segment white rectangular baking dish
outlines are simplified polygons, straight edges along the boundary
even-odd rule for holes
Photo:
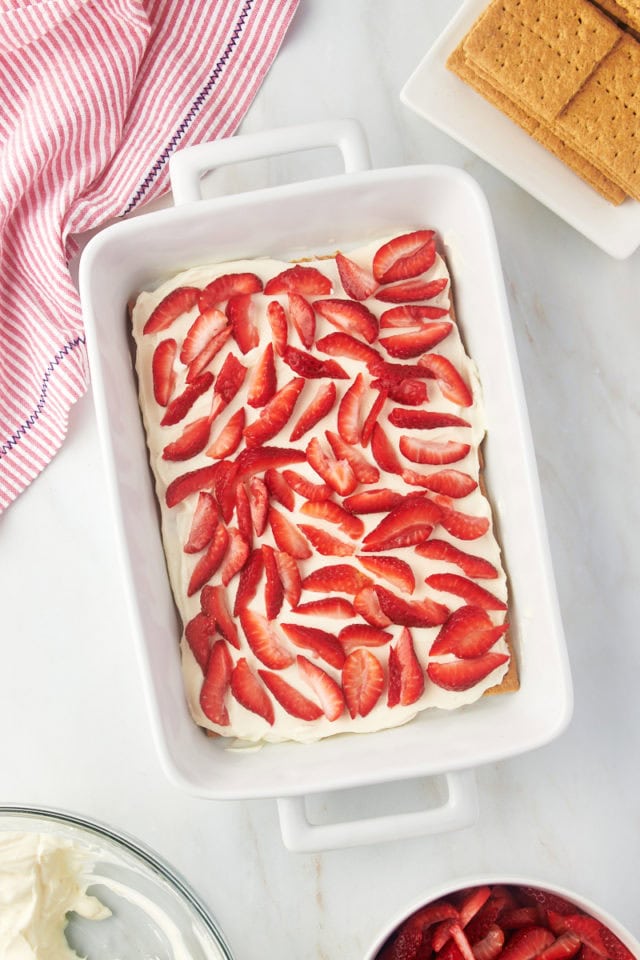
[[[478,814],[471,768],[518,754],[549,742],[565,728],[572,711],[571,683],[548,546],[531,437],[493,228],[487,203],[476,183],[461,170],[429,164],[368,171],[368,152],[358,124],[346,121],[276,131],[192,147],[173,158],[172,185],[177,206],[112,225],[89,241],[80,263],[80,283],[94,394],[133,633],[157,748],[168,778],[191,793],[215,799],[277,797],[285,841],[293,849],[318,849],[441,830],[468,824]],[[226,749],[224,740],[207,738],[189,716],[183,691],[178,648],[180,630],[167,577],[133,371],[126,304],[135,293],[190,265],[270,254],[283,259],[334,251],[414,224],[435,226],[443,240],[453,278],[457,312],[469,352],[479,367],[487,413],[486,474],[512,588],[511,620],[521,679],[519,693],[492,697],[456,712],[427,712],[403,727],[370,735],[334,737],[315,744],[275,744],[243,752]],[[441,806],[416,813],[313,826],[306,819],[303,795],[443,774],[449,791]],[[200,173],[223,164],[331,144],[341,149],[345,174],[209,200],[200,199]]]

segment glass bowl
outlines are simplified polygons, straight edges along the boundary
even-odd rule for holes
[[[1,805],[0,810],[0,832],[47,834],[66,845],[70,845],[90,862],[87,891],[111,911],[111,917],[90,921],[70,912],[65,934],[70,947],[88,960],[174,960],[233,960],[232,954],[216,922],[206,907],[189,886],[169,865],[137,841],[104,825],[63,811]]]

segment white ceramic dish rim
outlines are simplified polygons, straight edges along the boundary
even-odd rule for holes
[[[462,171],[433,165],[369,171],[362,155],[353,162],[355,127],[341,123],[310,132],[307,127],[267,135],[203,145],[180,154],[198,170],[228,162],[242,152],[257,156],[285,151],[283,144],[309,148],[310,139],[340,146],[348,172],[339,176],[191,203],[128,220],[108,228],[89,242],[80,263],[80,284],[97,416],[129,609],[156,746],[168,778],[188,792],[217,799],[260,797],[296,798],[309,793],[459,771],[536,748],[561,734],[573,711],[571,684],[547,541],[531,439],[496,244],[486,200],[475,182]],[[521,666],[523,685],[516,697],[488,697],[474,712],[428,718],[421,717],[409,725],[369,737],[335,737],[313,745],[277,744],[239,756],[200,734],[187,712],[177,660],[176,617],[167,581],[123,315],[131,291],[191,264],[202,261],[284,250],[295,256],[319,243],[320,227],[309,214],[330,202],[337,208],[349,197],[355,218],[376,236],[396,227],[398,219],[415,218],[416,193],[430,189],[433,209],[444,184],[458,200],[458,218],[474,222],[478,236],[474,253],[461,237],[444,237],[459,248],[452,251],[454,274],[470,278],[458,284],[458,301],[465,316],[464,302],[477,279],[488,299],[497,337],[495,347],[506,365],[499,378],[513,408],[513,436],[520,464],[516,507],[522,509],[528,540],[524,559],[539,613],[522,610],[524,626],[537,625],[540,644],[530,644]],[[436,757],[425,751],[425,734],[436,742],[440,728],[454,721],[456,734],[451,750]],[[479,735],[496,709],[503,722],[493,722],[493,740],[488,748]],[[143,529],[144,535],[144,570],[134,564],[136,540]],[[548,657],[545,689],[531,694],[533,684],[541,685],[541,655]],[[324,243],[346,242],[339,225],[333,238],[323,234]],[[506,718],[513,709],[521,722],[516,735]],[[403,191],[403,210],[393,198],[394,191]],[[223,238],[211,237],[222,223],[227,227]],[[190,201],[189,191],[181,187],[175,192]],[[266,220],[277,205],[278,220]],[[491,453],[486,466],[491,488]],[[265,221],[270,224],[270,239],[265,239]],[[251,249],[238,247],[240,235]]]
[[[399,909],[391,920],[384,923],[362,960],[375,960],[376,954],[398,926],[419,909],[434,901],[465,889],[481,886],[498,884],[535,887],[541,890],[561,896],[600,921],[614,933],[636,957],[640,959],[640,942],[608,912],[581,894],[555,883],[518,875],[488,874],[480,874],[448,881],[428,889],[425,893],[414,898],[410,905]]]

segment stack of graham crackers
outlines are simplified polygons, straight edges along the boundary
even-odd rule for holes
[[[640,199],[640,0],[598,0],[598,5],[587,0],[493,0],[446,62],[448,67],[565,163],[611,203],[618,205],[627,197]]]

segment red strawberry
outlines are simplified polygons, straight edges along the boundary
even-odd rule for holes
[[[276,276],[268,280],[263,291],[268,295],[275,295],[293,292],[308,296],[325,296],[332,292],[331,280],[314,267],[306,267],[297,264],[290,268],[286,269]]]
[[[389,361],[381,360],[368,364],[370,375],[380,378],[386,387],[390,383],[398,383],[409,379],[413,380],[430,379],[434,379],[427,369],[419,364],[397,363],[393,363]]]
[[[332,409],[336,399],[336,387],[334,381],[321,385],[312,399],[296,422],[289,439],[292,442],[299,439]]]
[[[230,338],[232,331],[230,327],[226,327],[213,337],[203,349],[190,363],[187,370],[186,379],[187,383],[192,383],[209,364]]]
[[[552,910],[547,910],[547,918],[550,926],[556,935],[561,935],[568,932],[572,933],[578,937],[584,946],[583,955],[589,949],[602,957],[607,957],[611,960],[633,960],[633,956],[626,946],[607,928],[595,918],[582,914],[561,915]]]
[[[295,500],[294,493],[282,474],[273,468],[269,468],[265,473],[264,480],[270,495],[289,511],[293,511],[295,504]]]
[[[370,625],[376,627],[385,627],[390,625],[393,621],[383,611],[375,588],[372,584],[364,587],[359,590],[354,597],[353,605],[356,612]]]
[[[251,376],[246,403],[255,408],[263,407],[273,396],[276,391],[277,384],[273,350],[273,345],[269,343],[256,363]]]
[[[448,314],[449,310],[443,307],[438,307],[427,305],[407,304],[385,310],[380,317],[380,329],[411,327],[421,325],[423,321],[438,320]],[[448,280],[444,279],[432,281],[428,289],[433,290],[432,296],[436,296],[446,287]]]
[[[229,320],[235,339],[242,353],[246,354],[259,344],[259,334],[254,315],[255,307],[252,294],[246,293],[233,295],[228,301],[226,308],[226,315]]]
[[[285,597],[292,608],[297,607],[299,602],[302,588],[301,579],[297,564],[294,558],[284,551],[276,551],[276,561],[279,575],[284,591]]]
[[[180,352],[180,361],[187,366],[208,346],[213,337],[227,327],[227,318],[224,313],[216,308],[214,308],[199,315],[189,329],[183,342]]]
[[[404,592],[411,594],[415,588],[415,578],[411,567],[407,562],[397,557],[387,556],[359,556],[358,559],[365,568],[377,576],[381,577]]]
[[[237,458],[236,463],[237,477],[239,481],[244,480],[271,467],[280,468],[303,462],[305,458],[304,452],[293,448],[288,448],[265,446],[260,448],[254,448],[243,450]]]
[[[340,597],[330,597],[299,604],[295,608],[295,613],[307,616],[316,616],[342,620],[355,616],[355,612],[351,603],[345,599]]]
[[[303,377],[294,378],[278,390],[269,402],[263,407],[258,419],[243,430],[247,447],[254,447],[259,446],[279,433],[291,416],[296,403],[305,383]]]
[[[426,497],[417,496],[405,499],[388,514],[364,539],[363,550],[367,552],[392,549],[413,545],[421,542],[427,538],[440,518],[441,512],[440,508]]]
[[[301,508],[301,512],[306,516],[324,520],[338,525],[341,530],[353,539],[359,539],[364,531],[364,523],[358,518],[333,501],[326,500],[322,501],[307,501]]]
[[[331,721],[338,719],[342,714],[345,706],[342,691],[337,683],[326,672],[303,656],[299,655],[296,659],[300,675],[309,686],[319,702],[325,716]]]
[[[372,274],[366,269],[338,251],[335,259],[342,285],[347,296],[353,300],[360,301],[364,300],[371,296],[377,288],[378,284]]]
[[[360,451],[343,440],[340,435],[332,431],[326,430],[325,434],[335,456],[338,461],[345,460],[349,463],[358,483],[368,484],[376,482],[381,478],[378,468],[372,465]]]
[[[374,342],[378,334],[378,321],[376,316],[361,303],[351,300],[335,298],[317,300],[313,303],[315,311],[331,324],[346,333],[362,337],[369,343]]]
[[[286,315],[283,306],[277,301],[272,301],[268,304],[267,311],[267,319],[271,329],[273,341],[273,345],[277,354],[282,356],[287,345],[288,335],[288,327]]]
[[[420,406],[426,402],[428,398],[427,386],[422,380],[408,378],[403,380],[374,380],[371,385],[376,389],[384,390],[390,399],[397,403],[409,406]]]
[[[235,508],[238,527],[239,531],[244,539],[251,548],[253,544],[254,529],[251,513],[251,507],[248,494],[244,485],[240,483],[235,485]]]
[[[215,394],[220,397],[224,404],[228,404],[234,398],[244,381],[247,369],[238,359],[234,354],[230,353],[226,356],[215,382],[214,389]]]
[[[237,466],[232,460],[221,460],[217,465],[217,470],[214,482],[214,495],[220,507],[223,520],[227,523],[230,523],[237,502],[236,491],[241,482],[237,480]]]
[[[416,485],[432,491],[455,499],[464,497],[475,490],[478,482],[466,473],[452,468],[436,471],[425,476],[409,469],[403,470],[402,477],[405,482],[410,485]]]
[[[182,393],[177,396],[168,404],[161,422],[162,426],[173,425],[181,421],[187,414],[197,399],[209,389],[213,383],[213,374],[207,371],[199,376],[196,380],[186,386]]]
[[[480,910],[490,898],[492,894],[492,890],[490,886],[486,885],[471,888],[466,894],[462,902],[459,907],[460,925],[465,928],[471,920]]]
[[[449,931],[452,939],[459,950],[463,960],[475,960],[470,944],[462,927],[459,922],[453,922]]]
[[[282,630],[290,641],[297,646],[310,650],[316,655],[337,669],[341,668],[345,658],[343,649],[335,636],[321,629],[308,627],[293,623],[282,623]]]
[[[216,475],[218,464],[199,468],[181,475],[173,480],[168,486],[165,495],[165,503],[170,508],[183,501],[186,497],[203,489],[212,486]]]
[[[239,649],[240,645],[236,623],[230,613],[227,603],[227,593],[221,585],[213,586],[208,585],[203,588],[201,595],[201,607],[203,612],[216,623],[218,630],[231,645]]]
[[[287,344],[284,350],[282,357],[285,363],[295,372],[306,379],[318,379],[322,378],[341,379],[348,379],[348,375],[342,367],[334,360],[323,360]]]
[[[281,582],[274,549],[267,544],[262,544],[261,548],[262,552],[264,569],[266,577],[265,588],[265,612],[268,620],[272,620],[276,618],[281,609],[284,598],[284,592],[282,582]]]
[[[427,673],[432,682],[438,686],[451,691],[460,691],[469,689],[479,683],[500,666],[508,661],[509,655],[490,652],[476,658],[443,662],[431,662],[427,668]]]
[[[451,440],[440,441],[419,439],[402,435],[399,441],[399,449],[407,459],[415,463],[436,465],[447,464],[459,461],[465,458],[471,449],[469,444]]]
[[[345,392],[342,397],[338,408],[337,419],[338,433],[347,444],[355,444],[359,442],[361,433],[360,412],[361,405],[365,390],[365,385],[362,374],[358,373],[352,384]]]
[[[311,556],[312,552],[307,541],[299,529],[282,514],[271,506],[268,515],[269,522],[277,547],[297,559],[305,559]]]
[[[440,625],[446,621],[450,613],[450,609],[427,598],[420,601],[412,601],[404,600],[382,586],[375,585],[374,589],[378,597],[382,611],[394,623],[405,626],[416,627],[430,627]]]
[[[248,559],[241,572],[235,599],[233,612],[235,617],[239,617],[240,611],[246,608],[256,595],[259,583],[262,576],[263,568],[263,555],[261,549],[259,548],[252,551]]]
[[[225,425],[218,433],[215,440],[206,451],[206,455],[215,459],[223,459],[234,453],[241,441],[245,423],[245,410],[241,406],[229,419]]]
[[[506,610],[506,603],[489,591],[473,581],[457,574],[451,573],[441,573],[428,576],[425,582],[434,589],[447,592],[463,598],[466,603],[482,607],[488,610]]]
[[[428,281],[420,279],[412,280],[414,279],[400,282],[383,288],[376,295],[376,299],[382,302],[400,304],[419,301],[433,297],[433,281]]]
[[[190,311],[195,305],[201,292],[198,288],[187,286],[182,286],[171,291],[154,309],[147,320],[143,328],[143,334],[157,333],[169,327],[179,316]]]
[[[305,721],[314,721],[323,716],[323,709],[304,696],[290,684],[279,675],[265,670],[259,670],[258,673],[271,692],[281,705],[290,715]]]
[[[305,524],[298,524],[299,529],[303,532],[305,536],[312,544],[317,552],[325,556],[351,556],[355,551],[355,545],[347,543],[321,529],[311,525]]]
[[[387,389],[380,389],[364,421],[361,432],[360,443],[364,448],[368,445],[372,435],[373,430],[380,417],[381,412],[387,399],[388,393]]]
[[[211,643],[216,631],[216,625],[214,620],[199,612],[185,625],[185,639],[195,658],[204,673],[206,673],[210,653]]]
[[[315,314],[313,309],[309,302],[301,295],[295,292],[289,292],[288,296],[289,316],[296,331],[304,347],[310,349],[313,345],[315,338]]]
[[[582,946],[582,942],[578,936],[573,932],[567,931],[559,936],[555,941],[538,954],[537,960],[567,960],[576,955]]]
[[[359,716],[367,716],[371,711],[379,699],[384,686],[384,671],[376,657],[368,649],[360,648],[348,654],[342,669],[342,687],[348,709],[352,718]]]
[[[354,624],[343,627],[338,636],[339,641],[347,655],[359,647],[378,647],[388,644],[393,638],[392,634],[370,624]]]
[[[207,285],[203,290],[199,291],[198,304],[201,313],[228,300],[235,295],[256,293],[262,290],[262,282],[258,276],[252,273],[235,273],[220,276]]]
[[[430,650],[430,656],[437,656],[452,653],[458,658],[467,659],[480,656],[487,652],[507,630],[507,624],[495,626],[485,609],[479,606],[465,605],[454,611],[439,632]]]
[[[316,341],[315,348],[322,352],[335,356],[345,357],[363,362],[367,365],[382,359],[379,353],[373,348],[347,333],[343,332],[335,332],[327,335]]]
[[[188,460],[202,451],[208,442],[211,426],[211,419],[207,416],[193,421],[185,426],[181,435],[174,441],[166,445],[162,452],[162,459],[174,462]]]
[[[389,354],[395,358],[406,359],[416,357],[431,349],[447,337],[452,328],[452,323],[442,321],[427,324],[414,331],[382,338],[379,341]]]
[[[503,930],[514,930],[529,926],[544,923],[545,918],[542,912],[536,906],[529,906],[525,907],[519,907],[503,910],[500,916],[500,924]]]
[[[389,422],[398,427],[410,429],[434,429],[448,427],[470,427],[471,425],[468,421],[455,415],[429,410],[409,410],[401,408],[393,408],[388,415]]]
[[[327,499],[332,495],[333,491],[327,484],[321,483],[313,483],[294,470],[287,469],[283,471],[283,475],[286,481],[292,489],[307,500],[314,501]]]
[[[489,925],[487,930],[483,938],[473,943],[472,950],[475,960],[496,960],[500,954],[504,944],[504,933],[500,926],[494,923]]]
[[[371,585],[372,580],[348,563],[325,566],[313,572],[303,579],[302,584],[303,589],[323,593],[340,592],[354,595],[364,588]]]
[[[375,460],[381,469],[391,473],[400,474],[403,468],[398,458],[396,451],[389,438],[381,426],[379,422],[373,425],[371,436],[371,451]]]
[[[437,382],[444,397],[454,404],[465,407],[471,406],[473,402],[472,393],[455,367],[447,358],[438,354],[429,353],[420,358],[419,365],[425,368]]]
[[[204,714],[214,723],[221,726],[226,726],[230,723],[228,712],[224,701],[229,688],[233,664],[227,645],[224,640],[218,640],[211,649],[206,675],[200,693],[199,701]]]
[[[346,509],[355,514],[366,514],[388,512],[402,502],[404,499],[403,495],[390,490],[386,487],[357,493],[345,498],[343,502]]]
[[[378,283],[389,283],[393,281],[415,277],[429,269],[434,263],[436,254],[435,239],[435,234],[433,230],[418,230],[395,237],[381,246],[376,252],[373,259],[373,274]]]
[[[254,654],[265,666],[276,670],[285,668],[294,662],[294,658],[275,628],[265,617],[249,608],[240,609],[239,617],[241,625],[249,645]]]
[[[445,497],[437,496],[433,499],[441,506],[442,512],[440,523],[450,534],[458,539],[465,540],[477,539],[485,534],[491,525],[488,517],[476,516],[465,514],[450,507]]]
[[[177,352],[177,342],[173,339],[164,339],[158,344],[154,351],[152,359],[152,374],[154,398],[160,406],[167,407],[174,389],[177,377],[174,368],[174,363]]]
[[[266,485],[262,479],[258,477],[252,477],[249,483],[249,502],[251,517],[254,529],[257,536],[262,536],[266,527],[269,505],[269,497]]]
[[[184,547],[184,553],[197,553],[204,549],[212,539],[219,519],[218,507],[212,494],[206,491],[200,491],[192,519],[188,537]]]
[[[516,932],[509,940],[502,952],[501,957],[505,960],[532,960],[554,941],[554,936],[546,927],[538,926],[531,926]]]
[[[349,461],[344,459],[338,460],[325,454],[317,437],[313,437],[309,442],[306,449],[306,457],[309,464],[322,479],[336,492],[342,496],[346,496],[353,492],[357,484],[357,480]]]
[[[229,537],[229,543],[227,552],[223,563],[220,572],[222,582],[226,587],[231,580],[243,567],[250,553],[250,547],[237,529],[231,527],[228,529]]]
[[[546,891],[536,887],[524,886],[518,886],[518,897],[526,903],[537,905],[546,910],[550,910],[557,914],[564,915],[577,913],[574,905],[557,894]]]
[[[262,717],[268,724],[273,725],[275,717],[272,703],[264,687],[257,676],[249,666],[247,660],[243,657],[238,660],[232,672],[230,680],[231,691],[236,700],[246,709]]]
[[[220,522],[216,528],[214,535],[204,554],[199,559],[193,569],[187,590],[187,595],[192,596],[204,586],[218,569],[222,562],[228,546],[229,535],[224,525]]]

